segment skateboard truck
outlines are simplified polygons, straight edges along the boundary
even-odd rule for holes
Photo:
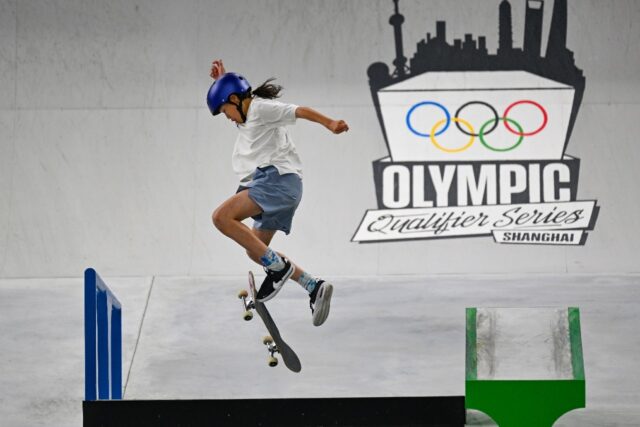
[[[247,301],[248,296],[248,292],[247,291],[243,289],[238,294],[238,298],[242,300],[245,311],[244,314],[244,319],[245,321],[249,321],[253,319],[253,314],[252,310],[255,309],[255,305],[254,301],[251,300]]]
[[[270,367],[274,367],[278,365],[278,360],[274,355],[274,354],[279,352],[277,346],[274,342],[273,338],[270,336],[265,336],[263,339],[263,344],[267,346],[267,350],[269,351],[270,355],[268,359],[268,363]]]

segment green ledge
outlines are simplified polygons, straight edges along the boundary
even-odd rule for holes
[[[586,407],[586,391],[581,336],[579,308],[568,308],[569,334],[573,372],[573,379],[551,380],[477,380],[477,308],[466,308],[466,408],[480,411],[488,415],[501,427],[551,427],[563,415],[573,410]]]

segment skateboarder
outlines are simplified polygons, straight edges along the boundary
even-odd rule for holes
[[[350,130],[346,122],[329,118],[310,108],[275,101],[283,87],[271,83],[273,79],[267,81],[254,90],[242,75],[226,72],[222,60],[214,60],[211,69],[211,76],[215,81],[208,93],[207,100],[210,111],[214,116],[222,113],[237,126],[239,133],[235,143],[232,159],[233,168],[241,182],[236,194],[225,201],[213,213],[213,223],[221,232],[241,245],[253,261],[263,266],[266,276],[258,292],[258,301],[263,302],[270,300],[281,290],[284,283],[290,278],[296,281],[309,293],[313,324],[319,327],[328,317],[333,287],[330,283],[314,277],[280,253],[268,246],[277,230],[290,234],[293,216],[300,202],[302,194],[302,175],[301,162],[294,144],[285,127],[294,124],[298,117],[321,124],[336,135]],[[248,217],[255,219],[252,230],[241,222]]]

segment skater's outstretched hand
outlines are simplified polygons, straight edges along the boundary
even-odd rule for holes
[[[348,132],[349,128],[347,124],[344,120],[332,120],[327,126],[328,129],[335,134],[339,134],[344,132]]]
[[[314,122],[318,123],[322,125],[335,134],[339,134],[348,131],[349,127],[344,120],[335,120],[326,116],[311,108],[301,106],[297,108],[295,113],[297,118],[302,118]]]
[[[212,62],[210,76],[215,80],[216,80],[221,76],[226,73],[223,62],[221,59],[217,59]]]

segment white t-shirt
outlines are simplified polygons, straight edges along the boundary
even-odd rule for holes
[[[241,183],[250,182],[256,168],[272,165],[278,169],[279,174],[294,173],[302,177],[302,164],[293,142],[287,132],[285,126],[295,124],[296,119],[295,112],[298,106],[258,97],[254,97],[250,104],[245,122],[237,126],[239,133],[235,143],[232,159],[232,164],[234,171],[240,179]]]

